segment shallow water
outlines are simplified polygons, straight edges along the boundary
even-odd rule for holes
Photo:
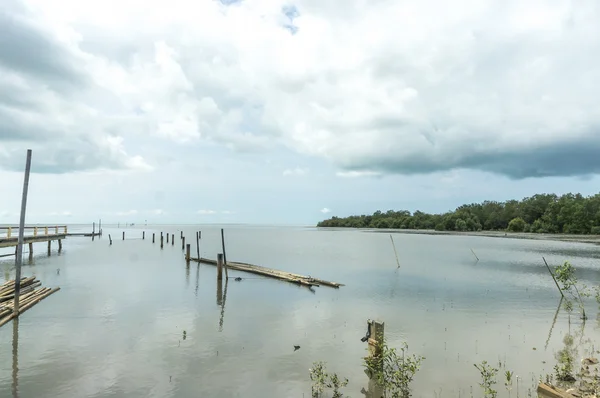
[[[315,293],[288,283],[232,271],[229,277],[242,276],[244,281],[224,283],[225,303],[217,296],[216,269],[208,265],[186,267],[178,234],[181,229],[192,244],[196,230],[202,230],[201,255],[213,259],[220,250],[220,230],[214,226],[145,226],[146,240],[141,240],[142,228],[127,229],[125,242],[121,240],[122,229],[104,227],[103,239],[70,238],[64,242],[63,252],[47,258],[45,244],[36,244],[34,262],[22,268],[24,277],[34,274],[48,287],[61,286],[61,290],[22,315],[17,328],[10,323],[0,328],[0,397],[21,396],[90,397],[310,397],[308,370],[315,360],[327,361],[328,369],[350,379],[345,395],[358,398],[368,383],[361,364],[367,345],[359,340],[366,333],[366,319],[385,320],[386,336],[391,347],[407,340],[411,352],[427,357],[414,381],[414,397],[465,396],[481,396],[478,373],[473,364],[485,360],[497,366],[499,361],[519,377],[519,395],[525,397],[541,375],[553,372],[555,352],[564,347],[563,338],[570,329],[577,343],[600,336],[596,304],[589,299],[585,336],[580,338],[581,320],[561,310],[548,340],[560,296],[540,257],[544,256],[552,266],[569,259],[577,269],[580,280],[589,285],[600,282],[598,267],[599,247],[585,244],[463,236],[393,235],[401,266],[398,270],[388,234],[346,230],[337,231],[303,228],[226,226],[227,260],[252,263],[345,283],[339,290],[319,286]],[[175,246],[152,244],[151,235],[163,231],[176,234]],[[0,278],[14,278],[14,258],[0,259]],[[499,396],[508,396],[503,386],[503,367],[498,377]],[[108,234],[113,235],[113,246],[108,245]],[[481,259],[477,263],[470,249]],[[511,395],[516,397],[516,381]],[[301,345],[295,353],[292,345]]]

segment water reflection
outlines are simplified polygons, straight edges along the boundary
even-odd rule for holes
[[[200,263],[197,264],[196,281],[195,292],[195,296],[198,297],[199,281],[199,275],[200,267]]]
[[[18,391],[18,343],[19,335],[18,337],[19,329],[19,317],[13,319],[13,340],[12,363],[12,389],[13,397],[16,398],[19,396]]]
[[[219,326],[219,332],[223,332],[223,327],[225,310],[225,306],[227,294],[228,280],[229,279],[226,279],[224,291],[221,301],[221,304],[219,304],[219,297],[217,300],[217,304],[222,306],[221,307]],[[218,281],[218,290],[221,285],[222,281]]]
[[[557,318],[560,311],[561,306],[564,298],[564,296],[561,296],[560,300],[555,313],[551,327],[549,331],[548,337],[545,346],[545,350],[547,350],[548,345],[551,338],[552,332],[554,327],[556,323]]]
[[[190,274],[190,262],[188,261],[186,261],[186,273],[185,277],[186,283],[186,289],[189,288]]]

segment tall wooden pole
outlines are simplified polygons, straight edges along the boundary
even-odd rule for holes
[[[225,247],[224,233],[224,229],[222,227],[221,229],[221,238],[222,242],[223,258],[224,265],[225,267],[226,279],[228,279],[228,271],[226,254]]]
[[[24,228],[26,212],[27,199],[29,180],[31,165],[32,150],[28,148],[24,180],[22,198],[20,218],[16,264],[15,289],[14,306],[13,315],[18,317],[19,311],[19,298],[20,292],[21,272],[24,236]]]

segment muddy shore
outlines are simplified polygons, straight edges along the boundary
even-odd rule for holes
[[[548,240],[595,244],[600,244],[600,235],[582,235],[560,234],[523,233],[519,233],[502,231],[481,231],[477,232],[473,231],[464,232],[456,231],[415,230],[397,229],[363,229],[367,232],[388,233],[419,234],[434,235],[474,236],[500,238],[523,239]]]

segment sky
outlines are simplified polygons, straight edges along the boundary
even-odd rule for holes
[[[1,0],[0,5],[0,223],[18,223],[26,150],[33,149],[27,216],[28,223],[132,222],[165,223],[246,223],[312,225],[324,218],[399,209],[445,212],[465,203],[523,198],[541,192],[593,194],[599,192],[600,108],[597,95],[600,79],[600,3],[594,0],[459,0],[452,2],[425,0],[417,2],[382,0],[118,0]]]

